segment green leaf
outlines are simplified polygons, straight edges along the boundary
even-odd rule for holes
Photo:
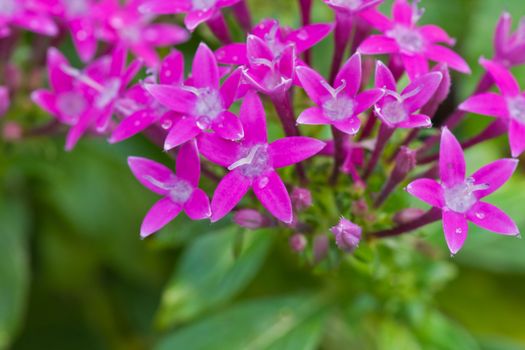
[[[260,349],[316,349],[324,329],[323,325],[327,315],[327,310],[319,298],[308,295],[291,296],[249,301],[238,304],[227,310],[195,323],[172,334],[163,339],[156,348],[157,350],[172,349],[198,350],[245,349],[255,350]]]
[[[247,285],[256,274],[264,261],[272,240],[271,232],[264,230],[244,233],[244,241],[239,252],[234,251],[234,245],[239,231],[232,226],[222,231],[203,235],[193,241],[185,253],[174,275],[164,293],[158,319],[160,326],[164,328],[190,319],[210,308],[218,306],[233,297]],[[201,234],[199,231],[194,234]]]
[[[1,240],[0,249],[0,349],[7,348],[21,325],[29,284],[29,268],[25,234],[27,230],[26,223],[28,222],[26,210],[20,202],[3,197],[3,201],[0,205],[0,236]]]

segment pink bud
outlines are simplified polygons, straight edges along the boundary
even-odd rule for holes
[[[362,231],[361,227],[344,218],[341,218],[338,224],[330,229],[330,230],[335,236],[336,243],[339,248],[344,251],[348,252],[352,252],[358,245],[360,241]]]
[[[416,208],[408,208],[400,211],[394,215],[393,220],[398,224],[405,224],[414,220],[418,218],[426,212],[422,209]]]
[[[307,243],[307,239],[306,238],[303,234],[300,233],[296,233],[290,237],[289,240],[289,244],[292,250],[298,253],[303,252],[306,247]]]
[[[293,189],[291,196],[292,203],[294,207],[297,211],[303,211],[308,208],[312,206],[312,201],[311,192],[307,189],[297,187]]]
[[[235,213],[233,219],[236,224],[244,228],[253,230],[269,226],[269,223],[267,218],[257,211],[252,209],[241,209]]]
[[[7,141],[16,141],[21,139],[22,137],[23,131],[21,127],[18,123],[14,122],[6,122],[4,125],[2,132],[2,138]]]

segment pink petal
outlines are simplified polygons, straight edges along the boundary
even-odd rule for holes
[[[185,114],[193,111],[198,98],[192,93],[177,86],[154,84],[145,84],[144,87],[159,103],[172,110]]]
[[[508,113],[507,104],[504,97],[498,94],[492,92],[488,92],[475,95],[470,97],[458,107],[461,110],[477,114],[502,118],[508,118]]]
[[[123,75],[122,76],[121,81],[122,87],[124,87],[130,84],[135,77],[142,68],[143,66],[143,62],[139,59],[134,59],[125,70]]]
[[[215,135],[209,134],[203,134],[197,139],[199,152],[210,161],[224,167],[228,167],[238,160],[239,150],[239,145],[235,142],[225,140]]]
[[[414,79],[424,74],[428,73],[429,69],[427,60],[424,56],[416,54],[412,55],[401,54],[401,58],[404,67],[410,79]]]
[[[181,52],[177,50],[174,50],[164,58],[161,65],[159,73],[159,80],[160,84],[169,85],[178,85],[182,84],[184,77],[184,57]]]
[[[404,105],[410,113],[417,111],[427,103],[435,94],[441,82],[443,75],[439,72],[431,72],[414,79],[403,91],[401,95],[405,97]],[[407,97],[409,95],[413,96]]]
[[[293,215],[291,201],[286,187],[277,173],[273,171],[265,175],[258,178],[253,185],[253,189],[256,196],[264,207],[276,218],[286,223],[291,223],[293,219]]]
[[[463,183],[465,179],[466,166],[463,151],[461,145],[455,137],[449,130],[448,128],[444,127],[442,131],[440,149],[439,168],[441,181],[447,188],[451,188],[458,184]]]
[[[243,126],[240,119],[236,115],[231,112],[227,111],[223,111],[213,122],[211,128],[217,135],[224,139],[234,141],[238,141],[244,137],[244,133]]]
[[[292,42],[296,44],[297,54],[300,54],[314,46],[325,38],[332,30],[332,24],[316,23],[318,24],[312,24],[291,32],[285,39],[286,42]]]
[[[193,187],[197,187],[199,182],[200,176],[200,161],[195,140],[192,140],[182,145],[179,150],[177,157],[176,166],[176,176],[189,182]]]
[[[69,28],[71,32],[71,36],[79,56],[83,62],[88,62],[95,56],[97,48],[97,40],[94,33],[95,29],[91,21],[85,18],[74,20],[69,22]]]
[[[405,0],[396,0],[392,7],[392,13],[394,21],[403,24],[407,26],[411,26],[413,22],[413,10],[411,5]]]
[[[508,12],[504,12],[501,16],[497,24],[494,36],[494,45],[496,54],[501,54],[507,50],[507,46],[509,39],[509,34],[511,30],[512,26],[512,17]]]
[[[12,23],[22,28],[25,28],[33,32],[49,36],[56,36],[58,33],[58,28],[54,21],[49,17],[43,14],[36,14],[25,12],[23,16],[16,16],[12,19]]]
[[[156,112],[152,110],[139,110],[123,120],[115,129],[112,134],[109,140],[110,143],[115,143],[120,142],[129,138],[139,133],[147,128],[153,124],[158,118],[158,116]]]
[[[214,16],[216,12],[216,8],[211,8],[206,10],[200,10],[190,11],[186,16],[184,20],[184,24],[189,31],[192,32],[201,24],[208,21]]]
[[[367,55],[386,54],[395,53],[399,51],[399,48],[397,44],[394,39],[389,38],[383,35],[371,35],[361,43],[358,49],[359,53]]]
[[[500,159],[482,167],[471,176],[475,180],[474,185],[488,185],[487,189],[474,191],[474,193],[478,199],[480,199],[491,194],[502,186],[508,181],[515,171],[519,161],[515,159]]]
[[[189,39],[189,35],[187,31],[183,29],[178,26],[170,24],[150,24],[143,32],[142,37],[146,42],[151,44],[155,46],[166,46],[178,44],[186,41]]]
[[[218,185],[213,196],[211,204],[212,212],[211,221],[215,222],[219,220],[229,213],[240,201],[244,196],[250,187],[250,180],[243,176],[237,171],[232,171],[225,176]]]
[[[41,108],[45,111],[50,114],[58,117],[59,112],[56,107],[56,95],[49,91],[42,89],[34,91],[31,95],[31,100]]]
[[[500,209],[488,203],[481,202],[477,202],[469,211],[467,214],[467,218],[476,225],[484,229],[497,233],[505,235],[519,235],[519,229],[511,218]]]
[[[177,204],[173,202],[168,198],[164,198],[155,203],[154,205],[148,212],[145,217],[142,223],[140,235],[144,238],[154,233],[162,228],[174,219],[179,214],[182,209],[181,205]]]
[[[411,114],[408,119],[404,121],[397,124],[396,126],[400,128],[427,128],[432,126],[431,118],[426,115],[420,114]]]
[[[344,120],[331,122],[338,130],[339,130],[349,135],[354,135],[359,131],[361,124],[361,122],[359,118],[355,116],[354,116]]]
[[[167,194],[168,190],[159,186],[160,183],[169,183],[173,180],[174,176],[172,171],[164,165],[148,159],[139,157],[128,157],[128,164],[133,174],[141,184],[150,190],[158,194],[163,195]]]
[[[208,218],[211,216],[211,208],[209,199],[205,192],[197,188],[193,191],[192,195],[184,205],[184,210],[188,216],[193,220],[200,220]]]
[[[396,82],[395,78],[394,78],[392,73],[382,62],[378,60],[376,64],[375,77],[375,88],[386,89],[392,91],[397,91]]]
[[[267,137],[266,116],[264,108],[258,94],[250,91],[245,97],[241,106],[240,117],[244,129],[244,133],[246,142],[252,144],[267,143]]]
[[[464,214],[461,214],[446,210],[443,213],[443,227],[446,241],[451,254],[456,254],[462,247],[467,237],[468,233],[468,224]]]
[[[331,124],[331,121],[325,117],[322,109],[318,107],[312,107],[303,111],[299,116],[297,120],[297,124],[319,125]]]
[[[253,36],[254,35],[260,38],[264,38],[267,35],[272,31],[274,30],[274,27],[279,27],[279,23],[276,19],[267,18],[262,20],[252,29]],[[280,29],[276,29],[276,34],[280,34]]]
[[[275,141],[269,145],[269,153],[274,168],[279,168],[288,166],[302,161],[313,156],[322,150],[327,145],[323,142],[314,138],[298,136],[299,137],[287,137]]]
[[[195,119],[190,117],[184,116],[177,116],[177,118],[173,120],[173,125],[165,139],[164,148],[167,151],[179,146],[194,138],[201,133],[201,129],[198,128],[195,122]]]
[[[229,108],[237,98],[239,88],[242,75],[242,69],[238,68],[224,81],[220,89],[220,93],[223,103],[224,108]]]
[[[86,132],[90,126],[92,119],[92,112],[87,112],[81,116],[76,124],[72,126],[67,135],[65,147],[66,151],[71,151],[80,139]]]
[[[406,188],[407,192],[413,196],[430,205],[437,208],[442,208],[444,205],[444,198],[442,186],[436,181],[432,179],[422,178],[424,179],[418,179],[410,183]]]
[[[362,72],[361,54],[357,53],[352,55],[348,60],[343,66],[337,75],[335,81],[335,86],[339,87],[345,80],[346,86],[344,90],[347,95],[353,98],[361,88]]]
[[[187,12],[191,10],[192,6],[191,0],[172,0],[168,1],[164,0],[149,0],[139,7],[139,12],[146,14],[168,14],[183,13]]]
[[[427,41],[431,43],[445,43],[451,46],[455,44],[455,40],[449,36],[447,32],[440,27],[434,25],[428,24],[430,25],[424,25],[419,28],[420,33],[424,36]]]
[[[73,79],[68,75],[64,72],[63,67],[70,67],[70,65],[66,58],[62,54],[62,53],[55,48],[48,48],[47,56],[47,60],[49,79],[49,83],[53,90],[57,92],[68,91],[73,89]]]
[[[383,91],[379,89],[371,89],[361,93],[357,95],[355,100],[356,104],[355,111],[354,109],[354,114],[359,114],[367,110],[379,101],[383,95]]]
[[[245,1],[243,0],[217,0],[216,5],[218,7],[227,7],[232,6],[241,1]]]
[[[451,68],[458,71],[463,73],[470,74],[471,71],[468,65],[463,58],[456,53],[450,49],[442,46],[436,45],[429,45],[426,50],[425,54],[430,60],[438,62],[445,63]]]
[[[140,43],[131,44],[130,49],[133,53],[143,61],[146,66],[151,67],[157,67],[159,64],[159,57],[155,49],[149,44],[145,42],[138,42]]]
[[[192,72],[193,85],[198,88],[209,88],[215,90],[219,90],[219,74],[218,65],[214,54],[205,43],[201,43],[196,53],[193,61]]]
[[[244,65],[248,64],[247,47],[245,43],[235,43],[226,45],[216,50],[215,53],[217,59],[219,63],[223,64],[227,64]]]
[[[123,45],[118,45],[113,51],[111,55],[111,61],[109,74],[114,77],[120,77],[125,68],[127,59],[128,53],[126,49]]]
[[[267,60],[272,61],[274,60],[274,56],[272,52],[265,42],[260,38],[254,35],[248,35],[247,42],[247,55],[249,60],[252,61],[255,59],[263,59]]]
[[[359,16],[367,22],[373,27],[377,29],[382,32],[385,32],[391,29],[394,25],[392,20],[374,8],[372,8],[367,10],[360,13]]]
[[[509,140],[512,156],[513,157],[518,157],[525,149],[525,125],[513,119],[509,123]]]
[[[520,94],[520,88],[518,83],[516,79],[511,72],[501,65],[493,61],[480,58],[480,63],[491,75],[502,94],[509,96],[516,96]]]
[[[281,56],[278,62],[278,69],[284,78],[288,79],[292,79],[295,75],[295,71],[297,58],[297,54],[294,45],[289,45],[281,52]]]

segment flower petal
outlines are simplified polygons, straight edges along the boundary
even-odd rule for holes
[[[224,167],[228,167],[238,160],[237,158],[239,153],[239,146],[236,142],[224,140],[217,136],[212,134],[203,134],[197,139],[199,152],[210,161]]]
[[[509,140],[512,156],[513,157],[518,157],[525,149],[525,125],[513,119],[509,123]]]
[[[154,24],[150,24],[144,29],[142,37],[146,42],[155,46],[167,46],[172,45],[179,44],[188,40],[189,36],[188,32],[184,29],[176,25],[170,24],[156,23]]]
[[[297,124],[316,125],[322,125],[329,124],[332,122],[325,117],[322,109],[318,107],[312,107],[303,111],[299,116],[297,120]]]
[[[225,80],[222,85],[220,89],[220,93],[222,100],[224,108],[227,109],[230,107],[237,98],[239,88],[242,75],[242,69],[238,68],[227,78]]]
[[[201,133],[201,129],[198,128],[195,122],[194,118],[189,117],[185,116],[179,116],[173,120],[173,125],[165,139],[164,148],[167,151],[179,146],[194,138]]]
[[[356,106],[354,112],[355,115],[362,113],[367,110],[380,100],[379,99],[384,95],[382,90],[378,89],[371,89],[361,93],[356,96]]]
[[[444,205],[444,198],[442,186],[436,181],[432,179],[422,178],[424,179],[418,179],[410,183],[406,188],[407,192],[413,196],[430,205],[437,208],[442,208]]]
[[[440,176],[442,182],[448,189],[456,185],[464,182],[465,178],[466,168],[464,156],[462,148],[460,144],[453,134],[452,134],[447,127],[443,128],[441,137],[440,154],[439,162]]]
[[[45,111],[50,114],[58,117],[58,111],[56,107],[56,98],[55,94],[49,91],[43,89],[39,89],[32,92],[31,96],[31,100],[37,105]]]
[[[485,185],[489,188],[482,190],[478,190],[474,192],[477,198],[480,199],[491,194],[492,193],[497,190],[507,182],[516,170],[519,161],[515,159],[500,159],[482,167],[471,176],[474,180],[474,185]]]
[[[184,20],[184,24],[189,31],[192,32],[201,24],[209,20],[214,16],[216,12],[216,8],[211,8],[206,10],[200,10],[190,11],[186,16]]]
[[[408,117],[408,119],[404,121],[397,124],[396,123],[396,127],[403,128],[427,128],[432,126],[431,118],[426,115],[420,114],[413,114]]]
[[[430,72],[432,73],[425,74],[413,80],[403,91],[401,95],[404,97],[404,105],[410,113],[417,111],[427,103],[435,94],[441,82],[443,75],[439,72]]]
[[[200,161],[195,140],[191,140],[181,146],[178,153],[177,157],[176,166],[176,176],[185,180],[189,182],[193,187],[197,187],[199,182],[200,176]]]
[[[389,38],[383,35],[371,35],[361,43],[358,49],[359,53],[367,55],[386,54],[395,53],[399,51],[399,48],[397,44],[394,39]]]
[[[302,53],[307,50],[314,46],[325,38],[332,30],[333,26],[331,24],[317,23],[315,24],[307,25],[297,30],[293,31],[285,37],[285,42],[294,42],[298,54]]]
[[[461,110],[477,114],[502,118],[508,118],[508,113],[507,104],[503,96],[492,92],[488,92],[475,95],[470,97],[458,107]]]
[[[199,46],[194,58],[192,67],[192,77],[193,85],[198,88],[209,88],[213,90],[219,90],[219,71],[217,62],[214,54],[206,44],[202,43]]]
[[[477,202],[469,211],[466,218],[481,228],[500,234],[507,235],[519,235],[519,229],[514,222],[508,215],[498,208],[491,204],[483,202]]]
[[[133,174],[141,184],[150,190],[158,194],[163,195],[167,194],[169,192],[165,188],[159,187],[158,184],[164,183],[168,183],[173,180],[174,176],[173,172],[170,169],[163,165],[154,161],[145,158],[137,157],[128,157],[128,164]]]
[[[493,61],[481,58],[480,63],[491,75],[503,95],[512,96],[510,97],[516,96],[520,94],[520,88],[518,83],[516,79],[511,72],[501,65]]]
[[[244,137],[244,133],[243,126],[240,119],[236,115],[231,112],[227,111],[223,111],[212,123],[211,128],[218,136],[227,140],[236,141],[240,140]]]
[[[462,247],[467,237],[468,233],[468,223],[466,219],[464,214],[456,213],[452,211],[445,210],[443,213],[443,227],[446,241],[451,254],[456,254]]]
[[[257,93],[253,92],[249,92],[245,97],[242,103],[240,111],[240,117],[244,130],[244,135],[246,142],[252,144],[263,143],[267,143],[267,134],[266,117],[264,107]]]
[[[179,87],[170,85],[150,84],[145,84],[144,87],[159,103],[172,110],[185,114],[190,114],[194,109],[197,99],[197,97],[192,93]]]
[[[251,185],[250,180],[243,176],[237,171],[232,171],[225,176],[218,185],[214,193],[211,204],[212,212],[211,221],[215,222],[219,220],[229,213],[240,201],[246,193]]]
[[[120,142],[129,138],[139,133],[147,128],[153,124],[159,118],[156,112],[152,110],[139,110],[123,120],[114,130],[109,140],[110,143],[115,143]]]
[[[68,25],[71,32],[71,37],[79,56],[83,62],[88,62],[95,56],[97,48],[97,40],[95,36],[95,29],[92,21],[86,18],[82,18],[69,21]]]
[[[269,145],[269,152],[274,168],[279,168],[288,166],[302,161],[313,156],[322,150],[326,144],[319,140],[308,137],[296,136],[298,137],[287,137],[275,141]]]
[[[188,216],[193,220],[200,220],[208,218],[211,216],[211,208],[209,198],[203,190],[197,188],[193,191],[192,195],[184,205],[184,210]]]
[[[375,77],[375,88],[386,89],[392,91],[397,91],[396,81],[392,73],[382,62],[378,60],[376,64]]]
[[[428,73],[429,70],[427,58],[422,55],[415,54],[411,55],[401,54],[401,58],[404,67],[410,79],[414,79],[424,74]]]
[[[268,46],[264,40],[257,36],[253,35],[248,35],[247,42],[247,52],[248,60],[253,62],[254,59],[262,59],[270,61],[270,62],[274,60],[274,56],[271,50]]]
[[[159,73],[159,80],[160,84],[171,85],[179,85],[183,83],[184,75],[184,57],[181,52],[177,50],[174,50],[164,58],[161,65]]]
[[[144,238],[156,232],[162,228],[170,222],[179,214],[182,209],[182,206],[173,202],[168,198],[164,198],[155,203],[154,205],[148,212],[145,217],[142,223],[140,235]]]
[[[245,43],[232,43],[234,44],[229,44],[222,47],[216,50],[215,53],[217,59],[219,63],[224,64],[228,64],[243,65],[248,64],[247,47]]]
[[[361,55],[358,53],[352,55],[343,66],[337,75],[334,83],[335,87],[340,86],[345,80],[346,86],[344,91],[348,96],[353,97],[357,94],[361,87],[362,75],[362,64]]]
[[[332,122],[333,126],[337,128],[339,130],[349,135],[354,135],[359,131],[361,124],[360,120],[357,116],[353,116],[344,120]]]
[[[73,90],[73,78],[65,73],[63,67],[69,67],[70,65],[66,58],[62,54],[62,53],[55,48],[51,47],[47,53],[48,77],[51,88],[55,91],[59,92]]]
[[[456,53],[450,49],[442,46],[436,45],[429,45],[426,50],[425,54],[430,60],[438,62],[445,63],[451,68],[458,71],[463,73],[470,74],[471,71],[468,65],[464,59]]]
[[[65,147],[66,151],[71,151],[80,139],[87,131],[91,124],[93,115],[91,111],[89,111],[81,115],[76,124],[72,126],[67,135]]]
[[[171,14],[182,13],[190,11],[192,7],[192,4],[190,0],[172,0],[168,1],[162,0],[150,0],[145,2],[139,7],[139,11],[144,14]]]
[[[303,66],[299,66],[296,70],[297,77],[306,93],[317,105],[321,106],[324,100],[325,100],[330,96],[329,92],[326,87],[328,84],[324,78],[318,73],[314,70],[308,67]]]
[[[455,40],[449,36],[445,30],[440,27],[435,25],[428,24],[420,27],[419,28],[420,33],[424,36],[427,41],[431,43],[445,43],[451,46],[455,44]]]
[[[253,186],[254,193],[264,207],[275,217],[281,221],[290,224],[293,220],[293,216],[291,200],[284,184],[278,174],[274,171],[258,178],[257,178]]]

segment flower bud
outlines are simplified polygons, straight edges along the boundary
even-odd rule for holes
[[[391,175],[391,178],[396,184],[404,180],[408,173],[414,169],[416,165],[416,158],[417,152],[407,147],[403,146],[396,157],[396,163],[393,171]]]
[[[440,83],[435,93],[432,98],[428,101],[426,105],[421,108],[421,114],[427,115],[431,118],[435,115],[439,107],[447,98],[450,92],[452,83],[449,70],[447,65],[442,63],[438,63],[432,70],[434,72],[439,72],[443,75]]]
[[[416,208],[408,208],[400,211],[395,214],[393,218],[393,221],[399,225],[408,223],[418,218],[426,212],[422,209]]]
[[[317,263],[325,259],[328,254],[329,245],[329,241],[327,236],[325,235],[318,235],[314,238],[313,245],[313,250],[314,262]]]
[[[361,237],[362,231],[361,227],[344,218],[341,218],[338,224],[329,230],[335,235],[336,245],[342,250],[350,253],[357,247],[360,241]]]
[[[292,203],[294,207],[297,211],[303,211],[307,209],[312,206],[312,201],[311,192],[307,189],[297,187],[293,189],[291,196]]]
[[[5,141],[9,141],[11,142],[19,140],[22,138],[23,131],[21,126],[18,123],[14,122],[6,122],[3,127],[2,132],[2,137]]]
[[[233,219],[236,224],[244,228],[253,230],[269,226],[269,221],[267,218],[257,211],[252,209],[242,209],[234,213]]]
[[[307,243],[307,239],[306,238],[303,234],[300,233],[296,233],[290,237],[289,240],[289,244],[292,250],[298,253],[303,252],[306,247]]]

